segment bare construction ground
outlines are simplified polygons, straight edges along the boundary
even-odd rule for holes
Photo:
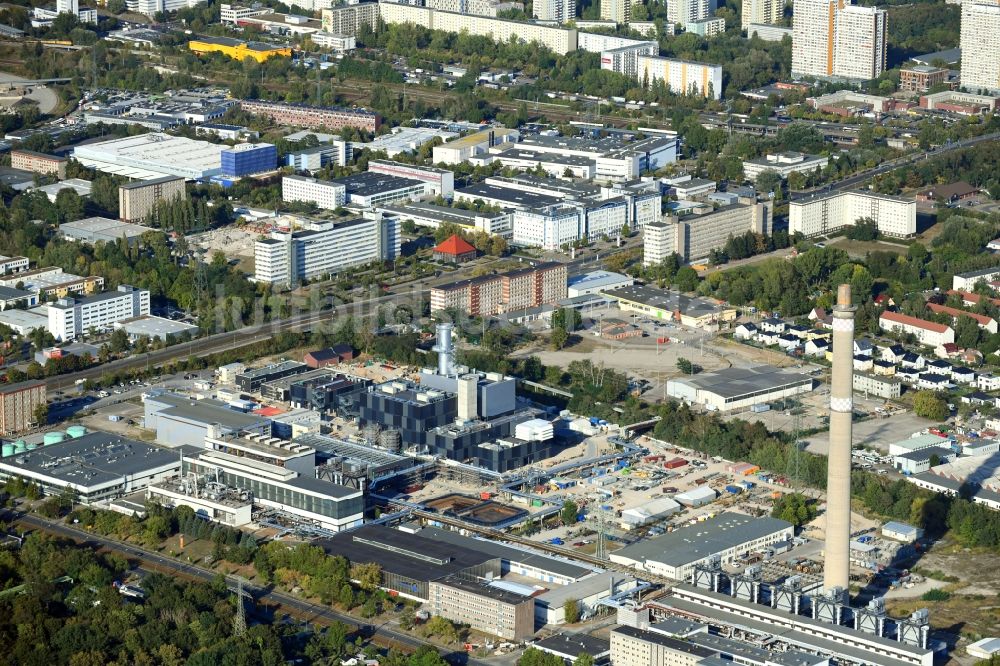
[[[777,352],[732,342],[703,332],[677,327],[654,329],[650,326],[642,326],[649,333],[648,337],[619,340],[608,340],[595,336],[589,329],[572,336],[570,345],[561,350],[552,350],[548,345],[547,333],[543,333],[536,344],[520,349],[513,353],[514,357],[535,355],[546,365],[553,365],[565,368],[574,361],[589,360],[616,371],[626,373],[631,379],[645,379],[653,384],[644,395],[649,399],[664,398],[667,380],[681,376],[677,366],[678,359],[683,358],[707,371],[733,367],[746,367],[764,364],[786,367],[797,365],[799,361]],[[656,344],[659,337],[670,338],[666,344]]]
[[[912,412],[906,412],[879,419],[875,418],[863,421],[858,421],[853,424],[853,444],[855,448],[863,446],[873,447],[883,453],[888,453],[889,444],[909,437],[915,433],[938,424],[936,422],[918,417]],[[829,432],[823,431],[807,439],[807,450],[817,454],[826,455],[829,447]],[[856,408],[863,409],[880,405],[880,401],[864,401],[856,398],[855,403]]]
[[[905,590],[887,596],[887,607],[891,615],[898,617],[920,608],[928,608],[933,629],[944,633],[957,642],[957,648],[951,652],[952,663],[971,664],[977,662],[965,653],[964,647],[981,638],[1000,635],[1000,570],[995,565],[996,553],[965,548],[944,539],[922,556],[914,569],[928,579],[928,588],[933,587],[949,593],[948,598],[936,601],[917,597],[904,597]]]

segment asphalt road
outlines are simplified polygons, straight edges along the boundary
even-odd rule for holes
[[[361,296],[353,303],[338,305],[336,312],[329,309],[316,312],[306,312],[284,319],[278,319],[262,324],[254,324],[230,332],[218,333],[143,354],[132,355],[74,373],[50,377],[45,380],[49,391],[64,389],[74,385],[78,380],[97,379],[107,373],[117,372],[139,368],[151,368],[163,365],[171,361],[192,356],[199,357],[234,349],[270,339],[278,332],[305,329],[315,325],[328,322],[339,316],[346,315],[363,318],[371,314],[381,305],[397,302],[406,303],[416,298],[425,299],[429,297],[430,278],[425,278],[397,287],[396,291],[372,298]],[[565,263],[571,276],[587,270],[596,270],[595,253],[589,253]],[[598,253],[603,258],[633,248],[635,244],[627,244],[620,248],[609,248]],[[450,279],[457,280],[463,276],[453,275]]]
[[[6,511],[5,519],[14,518],[20,525],[72,539],[93,548],[103,547],[120,553],[132,560],[139,560],[142,571],[162,573],[166,571],[209,582],[216,578],[218,573],[176,560],[136,546],[84,531],[58,521],[53,521],[31,514],[12,516]],[[338,612],[327,606],[312,603],[272,589],[244,584],[244,590],[257,601],[280,606],[287,611],[292,611],[301,619],[314,624],[330,624],[336,621],[358,628],[364,636],[370,640],[380,639],[415,650],[429,644],[407,634],[394,630],[386,623],[378,625],[367,625],[359,623],[357,619]],[[462,650],[450,651],[434,646],[450,663],[468,666],[488,666],[488,662],[472,658]],[[226,576],[230,588],[235,588],[239,582],[234,577]]]
[[[230,332],[218,333],[143,354],[132,355],[74,373],[46,378],[47,390],[63,389],[82,379],[96,379],[106,373],[127,370],[142,367],[156,367],[176,359],[191,356],[203,356],[245,346],[270,339],[278,332],[306,328],[333,319],[336,315],[331,309],[318,312],[303,313],[286,319],[276,320],[260,325],[255,324]],[[366,315],[379,305],[398,297],[394,295],[386,295],[341,307],[356,315]]]
[[[945,146],[941,146],[932,150],[901,157],[882,164],[874,168],[849,177],[833,184],[807,191],[792,193],[790,200],[795,201],[805,199],[835,191],[850,189],[871,178],[888,172],[904,166],[984,142],[1000,139],[1000,132],[991,134],[973,137]]]

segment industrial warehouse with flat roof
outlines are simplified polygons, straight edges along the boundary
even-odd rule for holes
[[[672,379],[667,382],[667,394],[672,397],[703,406],[710,410],[723,411],[747,409],[755,405],[785,398],[811,391],[814,385],[813,378],[803,373],[787,372],[771,365],[762,365],[749,368],[728,368],[695,376]]]
[[[770,544],[791,539],[794,535],[794,527],[786,521],[770,517],[757,518],[733,512],[726,512],[702,522],[682,528],[658,537],[645,539],[611,553],[610,558],[612,562],[636,568],[677,580],[686,580],[697,565],[718,557],[723,564],[730,562],[742,554],[763,549]]]
[[[179,474],[180,461],[176,453],[154,447],[142,442],[103,432],[94,432],[57,442],[58,435],[48,434],[51,444],[0,458],[0,476],[7,478],[17,476],[41,485],[47,494],[58,494],[67,488],[76,491],[81,502],[88,503],[122,496]]]

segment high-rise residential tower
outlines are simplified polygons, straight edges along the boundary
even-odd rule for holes
[[[887,52],[886,35],[887,12],[881,8],[847,5],[837,11],[834,41],[834,76],[857,80],[870,80],[880,76],[885,69]]]
[[[576,17],[576,0],[536,0],[533,4],[534,16],[540,20],[549,21],[556,21],[561,23],[572,20]]]
[[[886,11],[877,8],[856,6],[844,0],[794,0],[793,17],[792,76],[811,76],[819,78],[837,78],[859,80],[869,80],[881,75],[885,68],[886,58]]]
[[[701,20],[713,16],[718,7],[718,0],[674,0],[676,1],[667,3],[667,22],[675,25],[680,24],[686,31],[688,23]]]
[[[971,92],[986,90],[993,93],[1000,92],[1000,3],[994,2],[988,3],[984,0],[967,0],[962,5],[960,46],[962,54],[960,86]]]
[[[600,18],[603,20],[610,20],[619,23],[626,23],[630,21],[631,17],[631,8],[634,0],[600,0]]]
[[[775,24],[779,22],[783,15],[785,0],[744,0],[742,5],[741,18],[741,25],[742,29],[747,30],[751,24]]]

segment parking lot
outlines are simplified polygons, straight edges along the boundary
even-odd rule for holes
[[[882,418],[873,417],[862,421],[855,421],[853,425],[853,446],[857,448],[862,446],[876,449],[887,454],[889,444],[909,437],[916,432],[935,426],[937,422],[918,417],[911,410]],[[829,446],[829,431],[823,431],[806,439],[806,450],[816,454],[827,455]],[[856,410],[874,406],[856,398],[855,403]]]

